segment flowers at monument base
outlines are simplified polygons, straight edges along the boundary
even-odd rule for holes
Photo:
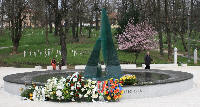
[[[76,101],[80,102],[83,101],[92,102],[99,101],[99,99],[100,97],[102,102],[102,100],[111,101],[118,101],[120,97],[121,98],[123,91],[118,79],[112,79],[105,81],[101,81],[99,82],[91,80],[92,79],[85,80],[83,76],[77,72],[72,75],[67,77],[68,78],[62,78],[64,77],[58,78],[60,79],[54,77],[50,79],[48,79],[46,84],[44,85],[46,86],[37,86],[34,84],[22,92],[21,96],[34,101],[44,101],[48,100],[57,101]],[[100,88],[98,84],[102,84]]]
[[[121,81],[122,85],[136,85],[138,82],[135,75],[131,75],[127,74],[125,75],[120,78],[120,83]]]
[[[118,79],[114,79],[112,78],[106,81],[104,81],[105,86],[105,90],[103,91],[104,93],[103,92],[104,98],[105,100],[110,101],[120,101],[118,100],[122,97],[123,91],[121,86],[122,86]]]
[[[33,93],[35,89],[35,85],[31,85],[33,86],[28,86],[24,91],[21,87],[20,89],[21,93],[22,91],[21,96],[26,99],[33,100]]]
[[[32,99],[34,100],[41,101],[45,101],[45,87],[40,86],[36,86],[34,92],[33,90]],[[31,95],[30,94],[30,96],[31,96]]]

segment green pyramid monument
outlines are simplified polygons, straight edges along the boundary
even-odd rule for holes
[[[102,11],[101,22],[101,26],[100,35],[94,47],[92,52],[85,69],[84,76],[86,78],[91,78],[91,79],[95,78],[98,80],[102,80],[102,78],[106,79],[113,78],[117,78],[119,79],[122,75],[122,73],[119,61],[118,59],[116,50],[115,50],[113,41],[112,36],[111,29],[108,17],[105,9],[103,7]],[[99,65],[100,59],[99,60],[100,52],[102,49],[103,59],[106,67],[105,72],[106,70],[106,76],[104,77],[101,76],[101,66]]]

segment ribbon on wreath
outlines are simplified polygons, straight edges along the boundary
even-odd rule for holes
[[[104,81],[100,82],[102,81],[99,81],[97,82],[98,86],[98,92],[101,96],[101,92],[102,94],[104,90],[106,85],[106,82]]]

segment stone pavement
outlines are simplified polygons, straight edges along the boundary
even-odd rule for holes
[[[7,75],[15,73],[30,72],[36,69],[32,68],[22,68],[4,67],[0,67],[0,107],[79,107],[112,107],[120,107],[124,106],[139,107],[200,107],[200,66],[194,66],[192,67],[167,67],[157,68],[159,69],[168,70],[172,70],[188,72],[192,73],[194,76],[193,81],[194,79],[194,85],[192,89],[182,92],[171,95],[160,97],[149,98],[135,99],[123,100],[122,98],[119,102],[101,103],[103,102],[87,103],[86,102],[80,103],[75,102],[67,103],[61,103],[53,102],[45,101],[47,102],[30,101],[26,101],[22,100],[20,96],[15,96],[8,93],[4,91],[3,86],[3,77]],[[137,68],[140,69],[142,68]]]

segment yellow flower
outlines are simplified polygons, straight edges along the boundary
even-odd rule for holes
[[[68,93],[67,89],[66,92],[67,93]]]
[[[107,100],[111,100],[111,97],[109,96],[108,95]]]
[[[21,93],[23,90],[23,88],[18,89],[20,90]]]
[[[31,100],[32,100],[32,97],[28,98]]]
[[[31,93],[28,95],[31,97],[34,95]]]

